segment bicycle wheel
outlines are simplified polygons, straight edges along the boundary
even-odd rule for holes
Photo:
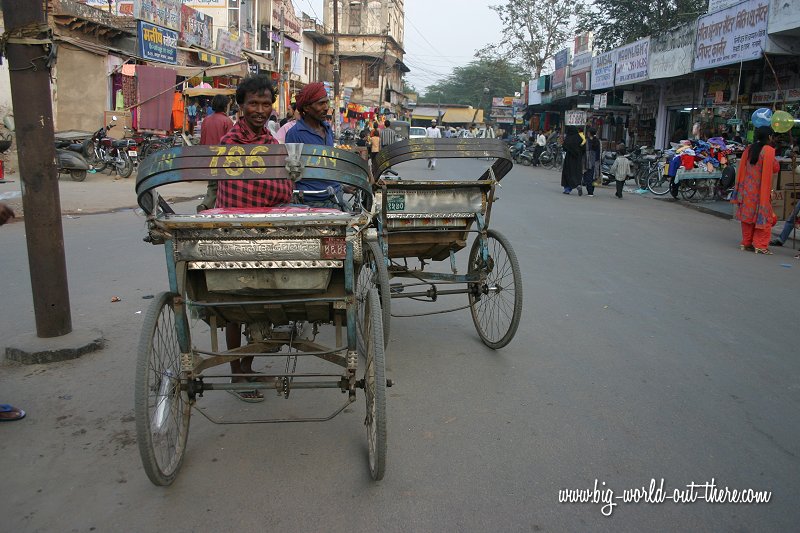
[[[697,185],[696,189],[697,193],[697,200],[704,201],[708,199],[713,194],[711,180],[705,179],[697,180]]]
[[[183,461],[189,426],[191,405],[187,396],[180,388],[180,352],[173,301],[177,295],[163,291],[153,301],[145,317],[139,343],[135,387],[135,412],[137,441],[144,469],[149,479],[156,485],[165,486],[173,482]]]
[[[95,146],[95,145],[91,143],[87,145],[84,155],[91,168],[98,172],[102,172],[106,167],[106,163],[103,151]]]
[[[377,481],[383,479],[385,473],[387,449],[386,400],[385,356],[381,320],[381,311],[377,289],[373,288],[367,291],[367,298],[363,304],[365,308],[362,317],[362,329],[364,333],[366,342],[361,350],[365,365],[363,384],[366,402],[366,410],[365,425],[367,429],[368,445],[368,458],[371,477]]]
[[[649,173],[647,180],[647,187],[650,191],[652,193],[656,195],[664,195],[669,192],[670,186],[669,177],[663,174],[660,168],[656,168]]]
[[[540,165],[544,168],[553,168],[553,154],[548,151],[543,151],[539,157],[539,161]]]
[[[358,312],[363,314],[369,290],[377,287],[382,311],[384,347],[388,346],[391,315],[391,297],[388,270],[382,251],[377,242],[369,241],[364,241],[364,259],[356,280],[356,297],[360,304]],[[359,334],[359,342],[366,338]]]
[[[120,177],[124,178],[128,178],[132,174],[134,166],[132,161],[126,152],[122,150],[118,150],[118,157],[115,163],[115,167],[117,172]]]
[[[682,199],[686,200],[690,200],[695,196],[696,192],[695,183],[689,184],[688,181],[690,180],[683,180],[679,182],[679,186],[678,190],[680,195]]]
[[[523,295],[522,279],[516,254],[507,239],[497,231],[488,230],[486,240],[488,251],[488,259],[484,261],[481,251],[481,237],[476,238],[470,251],[468,273],[472,275],[480,274],[484,279],[480,282],[472,283],[470,287],[472,291],[468,294],[471,313],[476,329],[484,344],[494,349],[499,349],[508,344],[515,335],[521,318]]]

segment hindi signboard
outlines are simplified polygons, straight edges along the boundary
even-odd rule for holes
[[[743,0],[709,0],[707,13],[709,14],[726,9],[735,5],[741,2]]]
[[[242,44],[238,34],[231,33],[219,27],[217,35],[217,40],[216,49],[221,52],[240,60],[242,52]]]
[[[697,71],[759,58],[766,43],[766,33],[769,10],[769,0],[750,0],[724,10],[699,18],[697,28],[693,70]]]
[[[134,0],[134,16],[135,18],[161,27],[179,31],[181,26],[181,0]]]
[[[197,45],[208,49],[212,48],[213,28],[213,18],[186,5],[182,5],[181,10],[181,29],[179,39],[188,45]]]
[[[580,110],[571,110],[565,112],[565,125],[570,126],[584,126],[587,121],[586,119],[587,115],[586,111]]]
[[[650,38],[646,37],[617,49],[615,80],[616,85],[622,85],[640,82],[648,79],[648,66]]]
[[[615,78],[616,50],[615,50],[596,56],[592,60],[591,89],[594,90],[608,88],[613,86]]]
[[[138,21],[138,38],[140,54],[144,59],[165,63],[176,64],[177,60],[178,33],[173,30],[160,27],[145,21]]]
[[[694,43],[696,32],[696,22],[680,26],[662,34],[651,37],[650,46],[649,73],[649,79],[672,78],[692,72],[692,63],[694,51]]]

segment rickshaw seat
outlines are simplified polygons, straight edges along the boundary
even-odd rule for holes
[[[258,207],[236,208],[217,208],[205,210],[198,213],[208,215],[231,215],[254,214],[291,215],[316,213],[325,214],[342,214],[341,210],[326,208],[318,208],[306,206],[276,206],[274,207]]]

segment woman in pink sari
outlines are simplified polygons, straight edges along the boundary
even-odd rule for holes
[[[772,227],[777,223],[777,218],[771,206],[772,175],[779,171],[779,165],[775,158],[775,149],[769,145],[773,133],[770,127],[758,127],[755,133],[756,141],[744,151],[738,168],[735,191],[731,202],[737,205],[735,218],[741,222],[742,240],[739,249],[767,255],[773,254],[768,248]]]

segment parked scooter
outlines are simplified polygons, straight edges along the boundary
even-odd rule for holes
[[[517,159],[519,163],[526,166],[530,166],[534,164],[533,157],[533,151],[526,146],[518,155]]]
[[[84,143],[72,143],[67,140],[62,141],[55,141],[56,152],[57,170],[58,174],[68,173],[74,181],[84,181],[90,166],[86,158],[82,155],[84,148]]]

